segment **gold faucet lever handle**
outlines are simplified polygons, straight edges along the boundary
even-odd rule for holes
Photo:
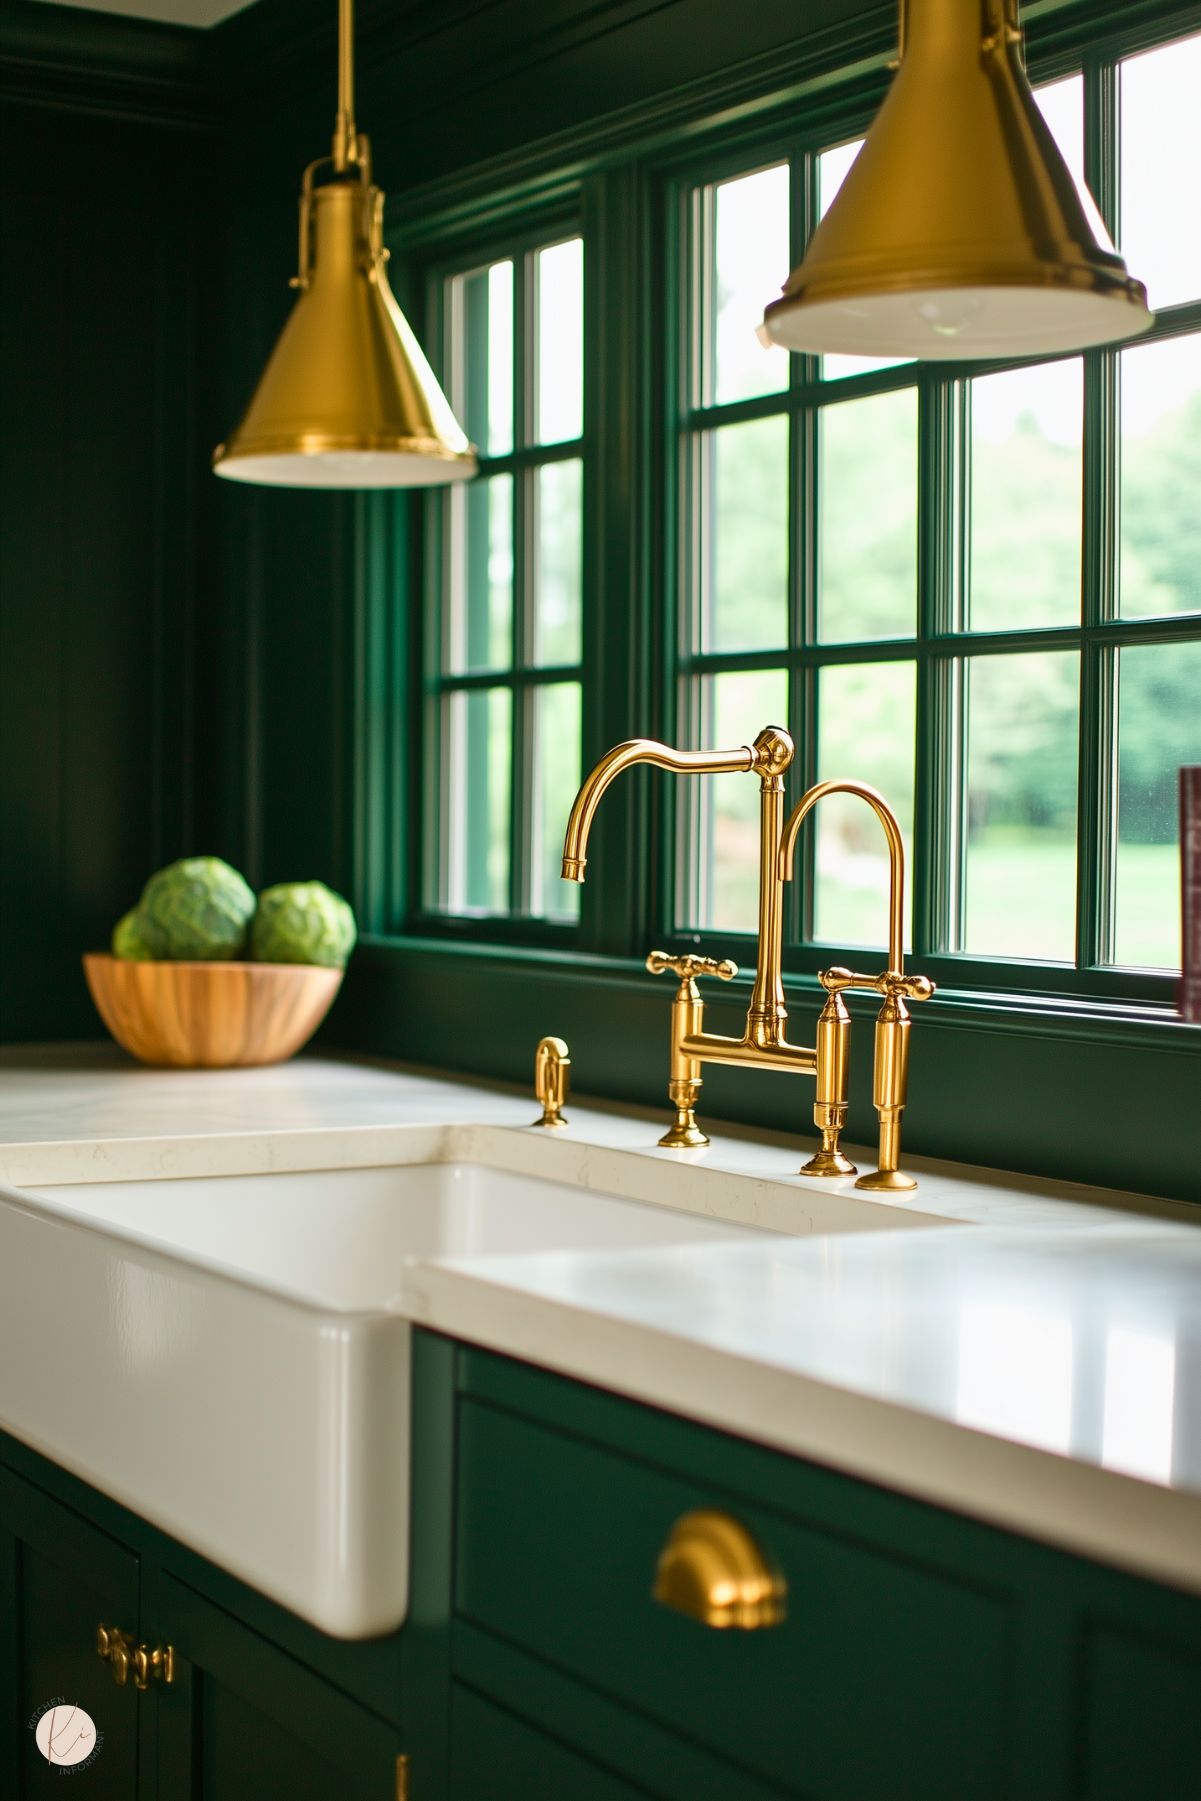
[[[542,1108],[542,1116],[532,1124],[543,1129],[560,1129],[568,1124],[562,1112],[562,1107],[567,1098],[570,1064],[568,1045],[560,1038],[548,1036],[540,1041],[536,1051],[534,1084],[536,1098]]]
[[[646,960],[646,969],[653,974],[671,972],[677,975],[682,983],[686,983],[698,976],[713,976],[724,981],[732,980],[738,973],[738,966],[729,959],[717,960],[710,957],[690,953],[674,956],[662,951],[651,951]]]
[[[872,976],[837,966],[819,974],[818,978],[827,993],[833,995],[848,989],[860,989],[877,992],[887,998],[902,998],[921,1001],[930,999],[935,992],[935,985],[928,977],[904,975],[891,970]]]

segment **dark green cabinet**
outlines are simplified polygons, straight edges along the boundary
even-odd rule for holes
[[[86,1771],[88,1793],[101,1801],[398,1801],[1022,1801],[1199,1801],[1201,1787],[1201,1601],[499,1356],[415,1334],[410,1613],[402,1631],[364,1644],[332,1640],[13,1440],[0,1437],[0,1801],[34,1801],[62,1779],[39,1755],[33,1729],[39,1712],[60,1697],[91,1715],[103,1739]],[[674,1522],[699,1506],[736,1515],[787,1580],[786,1619],[757,1631],[716,1631],[659,1604],[650,1593],[656,1562]],[[95,1648],[101,1622],[175,1654],[172,1683],[118,1687]]]
[[[70,1494],[71,1506],[0,1461],[0,1801],[29,1801],[56,1792],[64,1774],[86,1775],[86,1793],[96,1801],[258,1801],[277,1794],[295,1801],[395,1801],[404,1792],[401,1735],[396,1723],[363,1705],[356,1691],[381,1687],[380,1646],[335,1644],[287,1615],[279,1620],[291,1650],[260,1631],[267,1602],[9,1440],[3,1452],[45,1473],[48,1485]],[[131,1673],[120,1686],[96,1647],[100,1625],[118,1629],[132,1644],[172,1648],[171,1680],[151,1679],[141,1691]],[[84,1714],[96,1734],[89,1761],[76,1770],[53,1766],[38,1748],[38,1717],[57,1703],[62,1748]],[[129,1531],[128,1543],[87,1518],[83,1510]],[[198,1581],[221,1597],[222,1605],[194,1585]],[[187,1570],[190,1582],[171,1571],[172,1562]],[[312,1665],[336,1668],[339,1682]],[[298,1643],[311,1661],[294,1654]]]
[[[532,1801],[538,1797],[564,1797],[574,1801],[636,1801],[654,1791],[631,1785],[587,1760],[572,1748],[538,1730],[468,1688],[456,1685],[451,1699],[452,1755],[449,1801]]]
[[[789,1589],[787,1618],[777,1627],[753,1631],[706,1629],[652,1600],[650,1579],[674,1521],[715,1499],[713,1484],[659,1469],[470,1398],[460,1408],[457,1613],[738,1764],[762,1779],[831,1801],[989,1801],[1003,1797],[1009,1619],[1006,1594],[966,1574],[794,1520],[741,1495],[718,1494],[785,1574]]]
[[[615,1780],[671,1801],[764,1801],[770,1795],[832,1801],[1199,1801],[1201,1786],[1201,1601],[512,1361],[467,1350],[459,1356],[453,1676],[509,1714],[590,1757]],[[657,1559],[675,1520],[700,1507],[736,1515],[786,1578],[786,1620],[758,1631],[714,1630],[664,1608],[650,1594]],[[512,1727],[496,1725],[497,1743],[527,1743]]]
[[[118,1689],[96,1652],[97,1624],[110,1623],[136,1634],[139,1621],[139,1562],[131,1551],[29,1483],[0,1472],[0,1792],[7,1801],[27,1801],[62,1790],[58,1787],[67,1769],[87,1776],[87,1792],[97,1801],[133,1801],[137,1791],[140,1717],[134,1688]],[[50,1762],[38,1748],[37,1723],[49,1708],[56,1709]],[[89,1761],[65,1764],[59,1760],[82,1752]],[[78,1736],[78,1726],[91,1738],[91,1749]]]
[[[1082,1635],[1081,1646],[1086,1698],[1080,1791],[1083,1801],[1128,1801],[1131,1795],[1201,1797],[1201,1645],[1187,1646],[1134,1632],[1111,1621],[1091,1621]]]
[[[395,1729],[352,1702],[337,1689],[176,1579],[165,1575],[161,1587],[161,1611],[178,1646],[173,1693],[162,1696],[159,1711],[155,1794],[163,1801],[242,1801],[277,1794],[299,1801],[397,1801],[399,1743]]]

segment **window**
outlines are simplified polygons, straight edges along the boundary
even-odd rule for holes
[[[623,773],[598,809],[583,890],[557,879],[562,833],[581,770],[622,739],[646,734],[680,745],[740,742],[770,720],[788,726],[798,746],[790,793],[838,772],[873,780],[897,806],[907,838],[910,956],[939,986],[937,1006],[922,1011],[906,1132],[912,1150],[1193,1198],[1198,1032],[1175,1015],[1178,930],[1177,766],[1201,750],[1201,161],[1197,19],[1173,0],[1073,0],[1025,8],[1029,59],[1047,121],[1160,310],[1152,332],[1129,347],[1023,364],[936,365],[765,352],[753,328],[845,176],[887,83],[896,15],[848,23],[845,78],[830,33],[815,33],[667,92],[642,68],[611,87],[619,25],[569,50],[597,79],[563,93],[569,135],[539,138],[486,95],[480,141],[510,146],[472,169],[455,162],[414,194],[392,244],[428,301],[421,333],[482,456],[479,481],[420,500],[369,496],[355,511],[364,578],[354,593],[352,824],[367,960],[386,979],[358,1003],[360,1047],[526,1083],[537,1038],[557,1030],[572,1042],[580,1088],[643,1104],[662,1096],[667,985],[644,974],[647,950],[700,948],[744,967],[713,999],[731,1030],[750,985],[758,862],[756,782],[742,775],[681,782],[653,769]],[[783,926],[794,1039],[809,1042],[823,968],[880,952],[887,871],[878,830],[866,809],[828,800],[803,829]],[[711,1116],[796,1128],[796,1089],[714,1069],[705,1092]],[[852,1081],[852,1131],[875,1130],[864,1083]],[[411,756],[412,709],[420,710],[424,755]]]
[[[1153,332],[1129,347],[1023,366],[955,367],[788,354],[759,347],[753,327],[852,163],[859,143],[835,129],[711,174],[701,165],[682,185],[685,345],[675,398],[681,599],[676,662],[677,734],[684,743],[748,742],[766,722],[787,724],[799,746],[794,790],[839,774],[873,781],[893,802],[911,849],[908,917],[915,956],[945,982],[1106,993],[1153,992],[1154,974],[1179,967],[1177,767],[1201,759],[1201,128],[1201,36],[1069,72],[1039,90],[1039,102],[1070,166],[1113,200],[1111,226],[1159,314]],[[803,834],[786,933],[798,968],[822,968],[834,950],[883,943],[887,862],[880,829],[863,806],[834,797]],[[755,927],[757,800],[753,785],[738,777],[679,786],[676,931],[752,932]]]
[[[446,274],[441,283],[452,404],[479,451],[480,477],[454,486],[431,502],[437,542],[427,654],[426,706],[432,792],[427,793],[426,906],[446,914],[572,921],[579,892],[558,880],[563,824],[580,776],[584,482],[583,415],[583,243],[575,235],[518,243],[490,261]]]

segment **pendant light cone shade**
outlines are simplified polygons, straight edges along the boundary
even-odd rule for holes
[[[761,333],[765,341],[800,351],[955,360],[1066,352],[1137,335],[1152,323],[1144,286],[1128,274],[1086,192],[1079,190],[1038,108],[1023,69],[1017,0],[902,0],[900,68],[862,149],[780,298],[767,307]]]
[[[369,143],[353,123],[353,0],[338,0],[338,105],[331,155],[306,169],[301,193],[298,298],[241,423],[213,457],[215,473],[229,479],[275,486],[358,489],[427,486],[475,475],[475,456],[388,284],[382,232],[383,193],[372,185]],[[314,184],[314,171],[328,165],[332,175],[321,185]]]
[[[215,473],[231,479],[282,486],[371,488],[430,485],[475,474],[476,458],[389,287],[382,258],[372,250],[363,184],[354,176],[312,190],[311,258],[306,282],[272,354],[243,421],[214,458]]]

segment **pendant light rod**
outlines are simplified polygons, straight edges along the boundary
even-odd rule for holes
[[[354,116],[354,85],[353,0],[339,0],[338,33],[338,106],[333,143],[332,161],[335,170],[342,172],[351,164],[358,161],[358,139]]]

